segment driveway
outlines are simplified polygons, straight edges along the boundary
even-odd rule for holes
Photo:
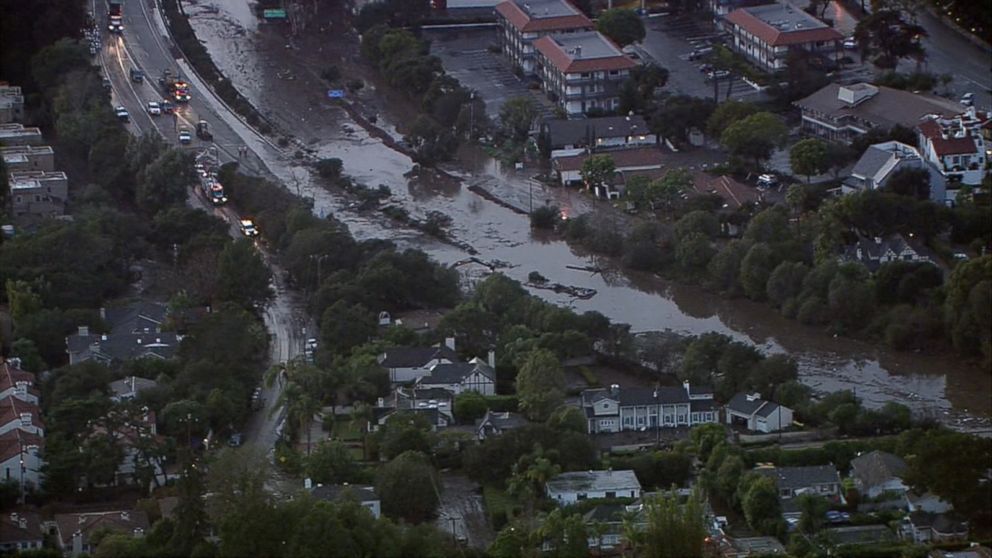
[[[457,540],[462,541],[470,547],[481,549],[488,548],[494,539],[494,534],[487,520],[482,498],[480,485],[464,476],[441,472],[442,488],[441,499],[436,526],[441,530],[450,534]]]

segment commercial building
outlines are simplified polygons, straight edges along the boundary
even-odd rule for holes
[[[0,124],[4,124],[22,121],[24,116],[23,110],[24,106],[24,98],[20,87],[8,85],[4,82],[0,82]]]
[[[641,498],[641,486],[633,470],[600,470],[598,471],[583,471],[563,473],[558,475],[547,482],[546,487],[547,495],[549,499],[559,505],[569,505],[586,499],[623,498]]]
[[[591,110],[613,111],[619,107],[619,89],[637,63],[625,54],[605,36],[595,30],[562,35],[545,36],[535,40],[534,45],[538,53],[538,70],[542,83],[542,89],[571,117],[581,116]]]
[[[0,147],[0,155],[8,172],[23,171],[41,171],[50,172],[54,171],[54,151],[51,146],[18,145],[6,147]]]
[[[496,6],[496,18],[498,29],[499,44],[502,50],[516,67],[525,75],[534,75],[536,71],[536,52],[534,43],[538,38],[548,35],[566,34],[594,29],[594,24],[579,10],[567,0],[507,0]]]
[[[816,55],[833,63],[841,49],[842,34],[825,23],[802,10],[789,4],[775,4],[738,8],[726,16],[724,26],[733,36],[729,46],[762,70],[773,72],[785,70],[789,53],[797,49]]]
[[[0,146],[43,145],[44,139],[39,128],[35,127],[26,127],[19,123],[0,123]]]

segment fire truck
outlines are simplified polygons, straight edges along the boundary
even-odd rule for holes
[[[168,98],[178,103],[188,103],[191,97],[189,84],[180,78],[170,70],[166,68],[159,80],[160,85],[164,87],[167,93]]]

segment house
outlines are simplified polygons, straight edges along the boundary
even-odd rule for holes
[[[123,306],[99,308],[101,319],[108,325],[112,334],[130,333],[134,334],[147,333],[161,333],[169,317],[168,305],[157,302],[140,299]]]
[[[620,106],[619,91],[621,84],[629,78],[631,69],[637,66],[637,62],[626,55],[607,37],[596,31],[585,31],[561,35],[548,35],[533,41],[537,54],[537,67],[543,90],[569,117],[580,117],[590,110],[614,111]]]
[[[163,465],[162,452],[156,449],[164,446],[165,439],[157,434],[156,414],[146,407],[139,409],[116,408],[109,411],[103,419],[95,422],[90,426],[89,438],[110,437],[123,451],[123,456],[112,481],[113,485],[138,483],[141,479],[142,468],[154,478],[150,481],[160,485],[167,481]]]
[[[733,537],[719,536],[716,541],[717,555],[721,558],[742,558],[777,555],[787,555],[786,550],[779,540],[771,536],[748,537]]]
[[[931,199],[939,203],[944,203],[944,177],[925,162],[919,151],[911,146],[894,140],[869,146],[852,169],[851,175],[843,181],[840,191],[845,195],[864,191],[884,188],[888,180],[895,172],[905,169],[924,169],[930,173]]]
[[[637,148],[612,151],[607,154],[613,161],[617,172],[645,171],[655,169],[661,169],[665,161],[665,153],[659,149],[652,147]],[[552,167],[560,182],[564,186],[580,184],[583,182],[581,174],[582,165],[594,154],[586,152],[575,155],[563,156],[552,159]]]
[[[839,474],[833,464],[823,466],[779,467],[759,467],[754,470],[758,473],[772,479],[776,485],[783,514],[786,519],[801,517],[801,512],[798,507],[797,497],[803,494],[811,494],[823,497],[833,502],[843,502],[843,497],[841,493],[841,483]]]
[[[541,123],[541,133],[552,155],[574,155],[586,150],[604,150],[656,145],[659,138],[649,130],[647,123],[641,115],[629,115],[627,116],[609,116],[580,119],[547,119]]]
[[[447,338],[444,345],[437,345],[429,347],[398,347],[386,349],[377,359],[379,364],[388,371],[390,380],[393,384],[411,383],[424,376],[428,375],[434,366],[441,363],[453,363],[460,362],[455,351],[455,343],[454,338]]]
[[[724,408],[727,425],[744,425],[748,430],[766,433],[776,432],[790,427],[793,422],[793,410],[773,402],[764,400],[757,394],[736,393]]]
[[[927,558],[992,558],[992,549],[986,546],[980,545],[977,543],[971,543],[967,548],[953,551],[941,549],[936,549],[932,550],[927,554]]]
[[[921,244],[907,239],[900,234],[895,233],[884,237],[877,237],[869,238],[860,236],[855,244],[845,247],[844,251],[839,258],[841,262],[857,262],[862,264],[871,272],[877,271],[883,264],[894,261],[919,262],[926,262],[936,265],[937,259],[930,250]]]
[[[438,363],[432,367],[427,375],[416,380],[417,389],[439,388],[448,390],[456,395],[468,391],[474,391],[486,396],[495,395],[495,384],[496,378],[494,353],[490,350],[488,363],[474,357],[470,362]]]
[[[418,414],[426,418],[434,431],[445,428],[455,422],[453,415],[453,410],[454,393],[442,388],[435,388],[421,389],[414,387],[397,386],[393,394],[388,398],[379,398],[376,405],[372,410],[372,416],[367,429],[370,433],[376,431],[391,418],[399,413],[405,412]]]
[[[949,192],[949,200],[953,202],[959,185],[980,186],[990,171],[988,149],[992,148],[983,135],[983,128],[987,128],[992,121],[988,113],[976,111],[974,107],[970,107],[966,112],[949,118],[936,115],[927,115],[917,127],[921,152],[929,164],[946,180]]]
[[[927,492],[921,495],[913,491],[907,491],[905,498],[906,508],[911,512],[916,511],[920,511],[932,513],[944,513],[952,510],[953,506],[948,502],[929,492]]]
[[[78,333],[68,336],[66,340],[70,364],[94,360],[106,364],[144,358],[154,358],[165,360],[172,358],[178,349],[182,337],[173,332],[131,333],[90,334],[88,326],[79,326]]]
[[[519,68],[523,75],[535,75],[537,70],[535,43],[538,38],[549,35],[566,34],[594,29],[594,24],[579,10],[567,0],[506,0],[496,6],[496,20],[500,48],[509,58],[515,68]]]
[[[750,207],[762,201],[762,196],[760,192],[728,175],[715,176],[699,171],[690,171],[692,175],[692,189],[688,195],[718,195],[724,202],[723,211],[731,212]]]
[[[709,423],[718,423],[718,409],[714,406],[712,390],[705,388],[691,387],[687,381],[682,387],[668,387],[646,388],[640,387],[622,388],[616,383],[609,388],[587,389],[582,392],[580,403],[588,420],[589,433],[618,432],[625,430],[642,430],[660,428],[687,427]]]
[[[763,71],[774,72],[786,69],[789,52],[796,50],[805,51],[827,61],[826,65],[832,65],[841,51],[841,42],[844,38],[840,32],[802,10],[789,4],[774,3],[765,5],[739,8],[725,16],[723,26],[732,36],[729,46],[732,50],[741,54],[750,62]]]
[[[0,553],[9,553],[16,556],[18,551],[43,549],[44,535],[39,514],[30,511],[14,510],[0,514]]]
[[[40,393],[35,386],[35,374],[19,369],[21,360],[14,358],[0,361],[0,400],[12,396],[24,402],[35,405],[39,404]]]
[[[643,504],[639,503],[631,505],[606,503],[597,505],[583,515],[584,523],[590,527],[589,531],[588,546],[600,556],[618,551],[627,543],[624,526],[625,520],[640,532],[647,528],[647,515]]]
[[[9,173],[9,181],[11,204],[14,217],[21,218],[34,218],[55,217],[63,214],[68,196],[68,180],[66,174],[60,171],[15,171]]]
[[[528,420],[520,414],[511,412],[494,412],[488,409],[485,415],[477,423],[476,427],[478,439],[481,441],[491,437],[495,437],[501,435],[505,432],[525,426],[529,424]]]
[[[16,429],[29,434],[33,434],[42,437],[44,436],[44,428],[39,407],[35,404],[26,402],[16,397],[12,394],[0,400],[0,435]]]
[[[854,481],[855,486],[863,497],[876,498],[885,494],[897,494],[903,497],[909,489],[901,477],[907,469],[907,463],[900,458],[889,453],[876,450],[856,457],[851,462],[851,477]]]
[[[801,129],[802,133],[848,144],[856,137],[874,128],[889,129],[897,125],[913,129],[918,125],[923,117],[932,114],[951,117],[959,113],[962,107],[955,102],[938,97],[863,83],[844,85],[833,83],[794,103],[802,112]]]
[[[39,128],[35,127],[26,127],[19,123],[0,123],[0,146],[14,146],[33,145],[37,146],[44,144],[44,139]]]
[[[900,534],[903,539],[919,543],[939,543],[961,541],[968,537],[969,529],[967,522],[950,513],[933,513],[921,511],[914,511],[905,516],[900,526]]]
[[[119,510],[114,511],[56,514],[55,518],[56,536],[58,547],[63,551],[64,555],[74,558],[84,554],[92,554],[95,548],[90,541],[90,536],[96,533],[111,532],[141,537],[146,533],[150,527],[149,520],[146,512],[139,510]]]
[[[0,147],[0,155],[8,172],[23,171],[35,171],[50,172],[54,171],[54,151],[52,147],[47,145],[36,146],[30,145],[17,145],[19,146]]]
[[[641,486],[633,470],[600,470],[598,471],[583,471],[562,473],[549,480],[546,484],[547,497],[558,505],[570,505],[582,500],[591,499],[614,498],[639,498],[641,494]]]
[[[153,380],[132,376],[113,381],[109,385],[109,389],[111,394],[110,398],[115,402],[120,402],[134,399],[144,391],[158,387],[158,383]]]
[[[22,121],[24,117],[23,109],[24,105],[24,97],[20,86],[12,86],[3,81],[0,85],[0,124],[16,123]]]
[[[871,545],[895,542],[897,538],[894,532],[886,525],[854,525],[850,526],[834,527],[825,528],[820,531],[824,540],[829,541],[828,545],[836,547],[842,546],[846,548],[853,545]]]
[[[350,485],[346,483],[342,485],[318,485],[311,489],[310,493],[315,499],[332,502],[350,499],[356,501],[363,507],[369,510],[373,517],[377,519],[381,516],[381,505],[380,500],[372,486],[368,486]]]
[[[0,434],[0,482],[15,481],[23,492],[34,487],[39,487],[43,478],[42,470],[44,463],[42,456],[44,449],[44,438],[37,434],[25,432],[19,429],[12,429]]]

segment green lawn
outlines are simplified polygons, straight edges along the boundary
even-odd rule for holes
[[[345,441],[360,441],[362,438],[362,425],[353,420],[347,419],[339,418],[335,423],[332,435],[333,438]]]

